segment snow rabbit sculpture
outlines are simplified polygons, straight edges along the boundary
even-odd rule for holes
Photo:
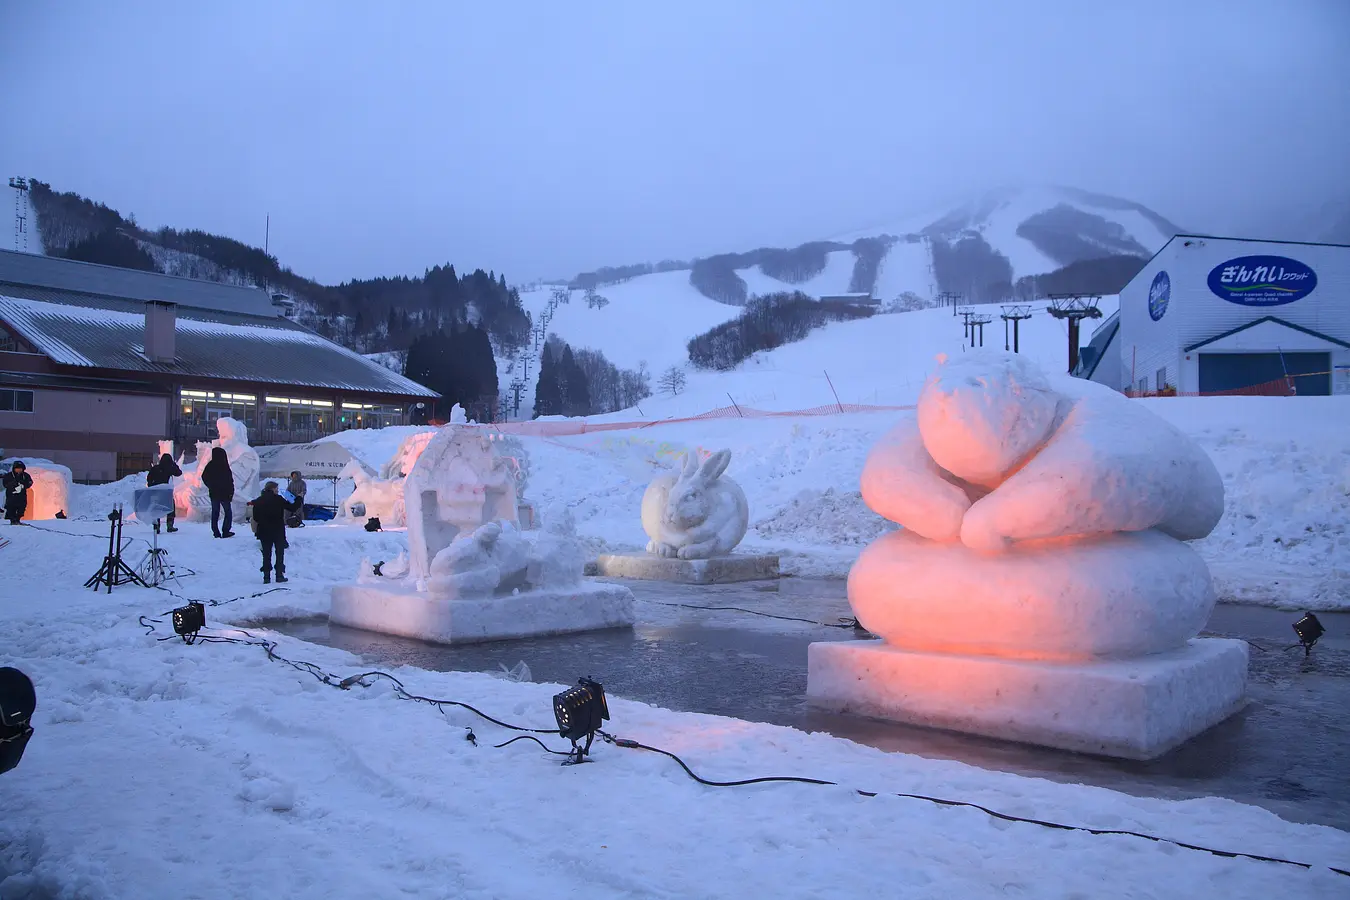
[[[713,454],[700,465],[694,453],[685,454],[681,472],[662,475],[652,481],[643,497],[641,511],[643,528],[649,537],[648,552],[664,557],[677,557],[681,559],[700,559],[729,554],[746,534],[749,519],[748,502],[742,489],[736,482],[723,476],[732,456],[728,449]]]

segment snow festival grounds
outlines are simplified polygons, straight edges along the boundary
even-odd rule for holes
[[[29,672],[39,690],[34,738],[20,767],[0,778],[0,897],[622,897],[715,897],[772,896],[1344,896],[1348,880],[1325,867],[1350,868],[1350,832],[1308,822],[1345,822],[1347,628],[1336,615],[1310,660],[1283,650],[1293,610],[1347,607],[1350,413],[1342,397],[1327,400],[1153,400],[1152,407],[1200,440],[1225,477],[1228,507],[1217,532],[1199,544],[1225,599],[1284,608],[1280,611],[1221,607],[1209,627],[1275,648],[1252,654],[1252,709],[1150,767],[1107,767],[1089,759],[859,722],[804,720],[800,729],[771,724],[794,705],[791,656],[812,639],[848,639],[850,632],[738,613],[697,611],[641,602],[632,643],[645,642],[646,683],[704,666],[695,705],[674,685],[639,697],[612,690],[608,731],[680,754],[702,777],[723,780],[790,774],[838,782],[839,787],[780,783],[731,788],[702,787],[660,755],[599,744],[594,764],[566,769],[528,740],[493,749],[515,735],[461,710],[400,701],[385,681],[341,692],[248,646],[159,641],[138,624],[181,603],[167,593],[128,586],[98,595],[81,587],[106,549],[106,510],[131,484],[78,489],[74,520],[3,529],[0,662]],[[643,542],[636,509],[660,444],[729,448],[753,515],[746,552],[780,552],[790,577],[776,591],[633,587],[639,599],[741,606],[829,623],[847,613],[837,582],[861,547],[888,527],[859,502],[856,479],[869,445],[895,421],[893,413],[819,418],[704,422],[571,438],[523,439],[535,508],[568,505],[591,551],[636,549]],[[367,533],[347,522],[292,531],[288,589],[261,594],[256,543],[246,533],[217,542],[201,524],[160,539],[186,574],[171,586],[180,596],[232,601],[206,610],[215,634],[249,633],[277,640],[279,654],[345,676],[378,667],[350,651],[294,637],[321,634],[331,585],[351,581],[360,558],[393,558],[405,545],[401,532]],[[472,664],[450,666],[432,656],[449,650],[373,636],[357,649],[422,695],[463,701],[509,723],[549,729],[557,684],[512,682],[500,668],[524,660],[538,678],[617,677],[634,664],[598,636],[467,648]],[[1008,814],[1095,828],[1132,830],[1208,847],[1312,863],[1312,869],[1223,857],[1132,837],[1047,829],[886,794],[904,792],[976,803]],[[1184,789],[1198,771],[1253,780],[1245,804]],[[406,429],[338,435],[359,455],[387,459]],[[148,528],[131,525],[133,563],[144,554]],[[676,712],[641,702],[645,697],[699,712]]]

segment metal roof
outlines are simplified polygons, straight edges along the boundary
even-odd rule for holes
[[[175,325],[175,360],[171,363],[153,362],[143,354],[145,301],[122,300],[44,288],[0,285],[0,320],[51,361],[67,366],[201,378],[391,394],[407,397],[436,397],[440,395],[286,319],[178,307]]]
[[[160,300],[194,308],[268,317],[280,315],[267,292],[259,288],[225,284],[76,261],[36,254],[0,250],[0,292],[11,284],[42,287],[141,301]]]

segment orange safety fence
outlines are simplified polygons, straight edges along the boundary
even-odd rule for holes
[[[586,420],[546,421],[530,421],[499,423],[488,423],[478,426],[504,434],[526,436],[551,437],[566,436],[608,431],[643,429],[660,425],[721,419],[751,419],[831,415],[914,410],[914,405],[895,406],[851,404],[829,404],[806,409],[787,411],[768,411],[742,406],[721,407],[692,416],[643,421],[607,422],[590,422]]]

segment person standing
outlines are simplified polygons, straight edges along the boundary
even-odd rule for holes
[[[286,583],[284,552],[287,546],[285,519],[286,513],[299,507],[298,501],[289,502],[279,494],[277,481],[268,481],[264,486],[263,493],[250,503],[252,510],[252,518],[256,528],[256,536],[261,544],[263,584],[271,583],[271,575],[274,567],[278,583]]]
[[[4,510],[6,520],[12,525],[18,525],[26,511],[29,492],[33,485],[32,477],[26,472],[26,465],[21,461],[16,461],[13,465],[11,471],[3,476],[2,482],[4,491]]]
[[[207,464],[202,471],[202,483],[207,488],[211,506],[211,523],[213,536],[217,538],[228,538],[233,536],[231,504],[234,496],[235,486],[226,451],[220,447],[215,447]],[[223,508],[224,527],[222,532],[218,522]]]
[[[286,489],[294,498],[297,505],[294,511],[290,512],[287,517],[287,524],[291,527],[304,527],[304,501],[307,489],[306,481],[301,477],[299,470],[290,472],[290,478]]]
[[[165,452],[155,465],[147,472],[146,487],[169,486],[171,478],[183,475],[180,469],[174,462],[171,456]],[[167,532],[171,533],[176,532],[175,519],[176,513],[172,511],[166,515]]]

